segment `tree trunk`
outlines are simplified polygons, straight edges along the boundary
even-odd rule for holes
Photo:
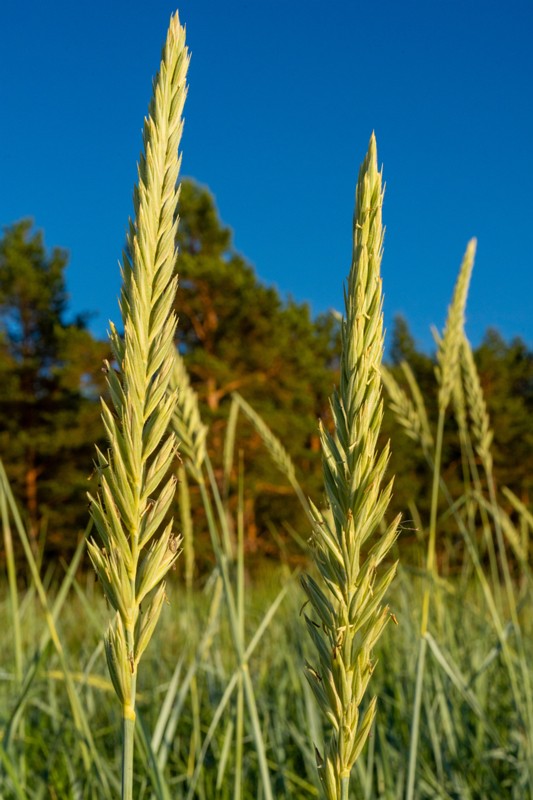
[[[35,464],[35,453],[33,449],[27,450],[26,465],[26,474],[25,478],[26,490],[26,505],[28,517],[28,531],[30,542],[34,555],[38,554],[38,493],[37,480],[39,471]]]

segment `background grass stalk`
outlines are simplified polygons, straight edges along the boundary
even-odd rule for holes
[[[427,581],[423,597],[421,628],[421,637],[424,637],[428,629],[431,588],[437,577],[436,560],[436,541],[438,506],[443,437],[445,416],[445,411],[440,409],[438,418],[433,471],[428,546],[426,567]]]
[[[428,543],[426,566],[426,583],[423,596],[419,651],[418,655],[414,702],[412,717],[406,799],[412,800],[414,793],[423,685],[425,670],[427,643],[426,637],[429,627],[430,603],[432,593],[437,583],[438,573],[436,562],[436,544],[439,492],[441,481],[441,463],[445,416],[456,382],[460,381],[460,359],[464,333],[464,315],[469,284],[475,256],[476,240],[472,239],[468,245],[461,266],[450,306],[442,339],[438,342],[436,375],[439,384],[438,403],[438,417],[433,464],[432,486]]]
[[[39,570],[31,544],[31,540],[23,524],[2,463],[0,461],[0,492],[4,497],[22,545],[33,583],[42,608],[48,630],[41,640],[41,652],[49,638],[57,654],[63,675],[73,722],[80,739],[81,758],[86,775],[93,770],[99,775],[103,796],[108,797],[109,787],[106,775],[102,768],[100,757],[96,749],[90,726],[80,698],[76,690],[67,661],[67,657],[57,628],[57,615],[64,599],[59,597],[53,607],[51,607]],[[26,691],[30,686],[36,674],[31,668],[27,673],[21,695],[21,702],[6,729],[3,739],[3,745],[7,746],[15,731],[17,718],[22,711]],[[82,550],[81,544],[64,583],[64,592],[68,591],[75,570],[78,565]]]
[[[273,796],[264,741],[262,735],[255,694],[248,666],[249,654],[245,646],[245,642],[241,634],[242,624],[239,619],[239,604],[234,592],[229,574],[230,542],[226,510],[222,502],[209,457],[205,455],[204,461],[222,532],[219,532],[215,514],[203,473],[200,471],[197,477],[215,556],[222,578],[232,640],[240,671],[239,677],[242,682],[255,745],[261,774],[263,795],[268,800],[273,800]]]
[[[244,636],[244,615],[243,510],[243,497],[239,495],[237,528],[239,540],[237,559],[237,586],[235,590],[230,574],[234,556],[227,507],[224,502],[206,446],[207,429],[201,419],[196,392],[192,389],[185,365],[178,351],[174,354],[174,367],[171,379],[171,388],[181,386],[173,419],[173,428],[180,441],[180,448],[186,468],[197,483],[219,573],[221,577],[232,643],[237,661],[237,670],[232,679],[233,685],[228,684],[227,695],[215,714],[202,748],[202,753],[189,788],[188,798],[192,798],[202,766],[201,762],[213,732],[218,723],[217,712],[221,710],[236,685],[243,694],[247,709],[262,782],[261,789],[265,800],[272,800],[273,796],[266,751],[254,690],[249,670],[249,659],[266,626],[260,625],[247,648]],[[224,444],[225,484],[229,480],[235,431],[230,428],[229,435],[231,441]],[[266,620],[275,609],[277,602],[272,605]],[[240,717],[239,707],[242,701],[237,699],[237,712]],[[286,586],[278,599],[285,593]]]
[[[530,667],[526,656],[514,587],[502,527],[500,510],[497,497],[492,454],[490,449],[493,437],[488,413],[472,350],[466,336],[463,336],[461,352],[466,396],[477,453],[481,461],[488,486],[490,505],[493,511],[494,527],[507,599],[507,605],[513,625],[518,647],[518,667],[521,673],[518,680],[515,676],[514,684],[521,687],[523,702],[517,695],[517,705],[523,717],[524,729],[528,732],[525,738],[531,775],[533,722],[533,693],[531,689]]]
[[[160,529],[173,499],[176,481],[174,475],[164,481],[176,453],[177,442],[174,433],[166,434],[176,403],[176,392],[168,392],[174,361],[175,314],[172,309],[177,285],[175,244],[178,221],[177,213],[179,164],[178,150],[182,129],[182,111],[186,93],[185,81],[188,63],[184,31],[176,14],[171,21],[144,129],[138,184],[134,193],[135,219],[130,223],[126,250],[123,256],[123,287],[120,303],[124,328],[123,339],[112,324],[111,341],[116,364],[105,363],[113,410],[102,402],[102,415],[110,446],[106,454],[96,451],[100,486],[97,496],[91,498],[91,512],[103,545],[89,542],[90,556],[108,601],[116,613],[105,640],[107,660],[112,682],[122,707],[123,728],[122,798],[132,798],[136,691],[138,664],[155,628],[166,596],[163,578],[178,556],[180,539],[172,533],[172,522]]]

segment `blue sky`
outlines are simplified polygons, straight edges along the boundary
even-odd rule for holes
[[[533,4],[528,0],[417,0],[359,2],[184,0],[178,7],[192,53],[183,148],[183,172],[212,188],[223,221],[233,229],[236,247],[255,267],[261,280],[302,301],[308,301],[315,313],[342,305],[342,285],[349,268],[355,180],[373,129],[387,186],[384,213],[387,228],[383,266],[386,325],[398,311],[406,316],[421,347],[432,348],[430,324],[442,325],[467,239],[477,235],[479,243],[468,308],[467,332],[476,345],[488,326],[496,326],[507,339],[518,334],[533,346],[531,299],[533,295],[533,46]],[[172,6],[165,2],[27,2],[3,0],[0,58],[1,152],[0,224],[6,225],[28,215],[44,230],[47,244],[65,247],[70,253],[68,280],[72,311],[97,311],[91,325],[103,337],[109,318],[118,320],[119,267],[141,140],[141,129]]]

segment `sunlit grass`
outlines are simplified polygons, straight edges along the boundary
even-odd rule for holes
[[[486,614],[482,592],[473,583],[463,590],[458,580],[450,580],[440,594],[434,615],[441,620],[427,662],[423,696],[424,711],[419,740],[417,786],[421,797],[447,797],[525,797],[528,789],[523,730],[498,643]],[[182,703],[164,771],[165,782],[173,798],[187,797],[188,776],[192,776],[214,711],[236,666],[228,623],[223,614],[215,622],[212,638],[196,663],[213,589],[193,593],[187,605],[180,601],[182,587],[173,581],[169,586],[170,612],[163,617],[139,682],[138,710],[142,727],[149,740],[170,692],[174,710],[180,698],[170,683],[181,653],[180,685],[192,665],[196,666]],[[313,742],[322,738],[322,722],[303,676],[302,661],[312,656],[310,644],[301,631],[301,591],[293,576],[290,592],[271,622],[250,663],[275,797],[309,798],[318,796]],[[399,626],[389,625],[376,649],[378,662],[372,680],[380,700],[367,751],[356,764],[353,790],[368,798],[404,796],[416,662],[416,626],[411,611],[421,605],[423,580],[402,569],[389,599]],[[30,688],[24,711],[24,735],[17,734],[10,749],[15,767],[25,762],[25,795],[37,797],[50,785],[59,797],[76,797],[74,777],[80,777],[80,740],[73,722],[60,663],[54,651],[48,648]],[[100,629],[108,612],[96,586],[79,585],[61,613],[58,631],[74,670],[72,676],[98,748],[111,774],[120,767],[120,709],[115,705],[100,642]],[[235,752],[226,743],[237,721],[234,701],[225,709],[202,764],[196,797],[233,797]],[[10,611],[4,601],[0,609],[1,651],[0,705],[3,734],[15,700]],[[249,590],[246,606],[246,633],[250,638],[277,591],[287,580],[286,571],[275,569],[264,583]],[[32,590],[20,598],[24,653],[35,651],[36,634],[45,624]],[[243,797],[255,798],[261,780],[254,748],[246,735],[241,773]],[[155,775],[140,742],[135,763],[135,791],[145,797],[158,796]],[[531,614],[522,612],[527,658],[533,659]],[[88,775],[81,797],[100,797],[98,776]],[[5,798],[17,797],[5,768],[0,779],[0,795]],[[78,621],[87,615],[87,603],[93,612],[83,632]],[[515,651],[511,633],[508,645]],[[51,603],[57,591],[50,590]]]

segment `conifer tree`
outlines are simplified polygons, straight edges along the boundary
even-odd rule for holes
[[[68,323],[66,318],[68,298],[65,284],[66,252],[58,248],[47,251],[42,233],[33,230],[31,220],[23,220],[5,229],[0,245],[0,452],[25,510],[34,547],[41,527],[46,524],[50,546],[69,549],[63,535],[69,530],[71,546],[75,540],[77,527],[84,527],[87,468],[92,450],[92,439],[101,437],[96,400],[102,384],[100,365],[107,348],[94,340],[86,329],[86,322],[81,316]]]

